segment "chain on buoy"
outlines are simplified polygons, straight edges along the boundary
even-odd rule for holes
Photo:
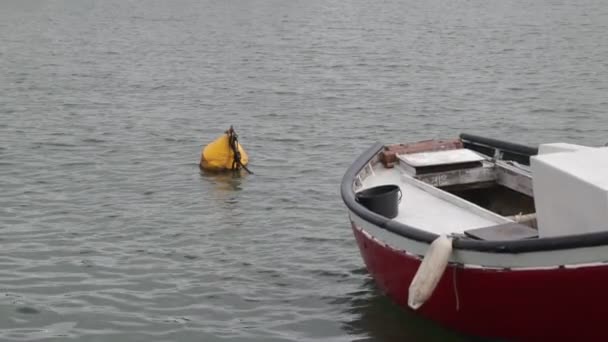
[[[238,135],[232,125],[224,134],[203,148],[201,155],[201,159],[199,164],[202,169],[210,171],[238,171],[242,169],[251,174],[253,173],[247,168],[248,160],[248,156],[245,150],[240,144],[238,140]]]

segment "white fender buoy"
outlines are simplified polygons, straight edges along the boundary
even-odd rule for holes
[[[421,306],[429,299],[436,287],[447,266],[452,249],[452,240],[445,235],[441,235],[432,242],[423,259],[409,288],[408,299],[408,306],[415,310]]]

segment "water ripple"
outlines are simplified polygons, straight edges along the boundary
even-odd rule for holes
[[[377,140],[389,142],[456,136],[461,130],[528,143],[557,140],[596,145],[605,143],[608,42],[608,6],[602,1],[562,2],[476,1],[306,1],[270,2],[190,1],[181,3],[107,0],[103,2],[37,3],[10,1],[0,4],[0,226],[0,315],[0,340],[239,341],[343,341],[466,340],[394,306],[378,292],[364,268],[337,189],[344,170],[360,151]],[[234,123],[251,158],[254,175],[217,175],[198,171],[200,148]]]

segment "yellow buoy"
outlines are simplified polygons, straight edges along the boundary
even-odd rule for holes
[[[243,147],[239,144],[237,135],[232,126],[224,134],[203,148],[200,161],[200,167],[205,170],[212,171],[217,171],[238,170],[242,168],[251,173],[247,168],[248,160],[248,156]]]

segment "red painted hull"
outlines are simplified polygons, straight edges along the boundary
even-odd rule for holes
[[[449,265],[431,298],[416,312],[445,326],[466,334],[485,337],[540,341],[545,340],[598,341],[608,340],[608,266],[516,271],[466,268],[456,268]],[[353,225],[353,231],[366,266],[380,289],[394,301],[409,310],[407,303],[409,286],[421,261],[403,252],[388,247],[365,234]]]

